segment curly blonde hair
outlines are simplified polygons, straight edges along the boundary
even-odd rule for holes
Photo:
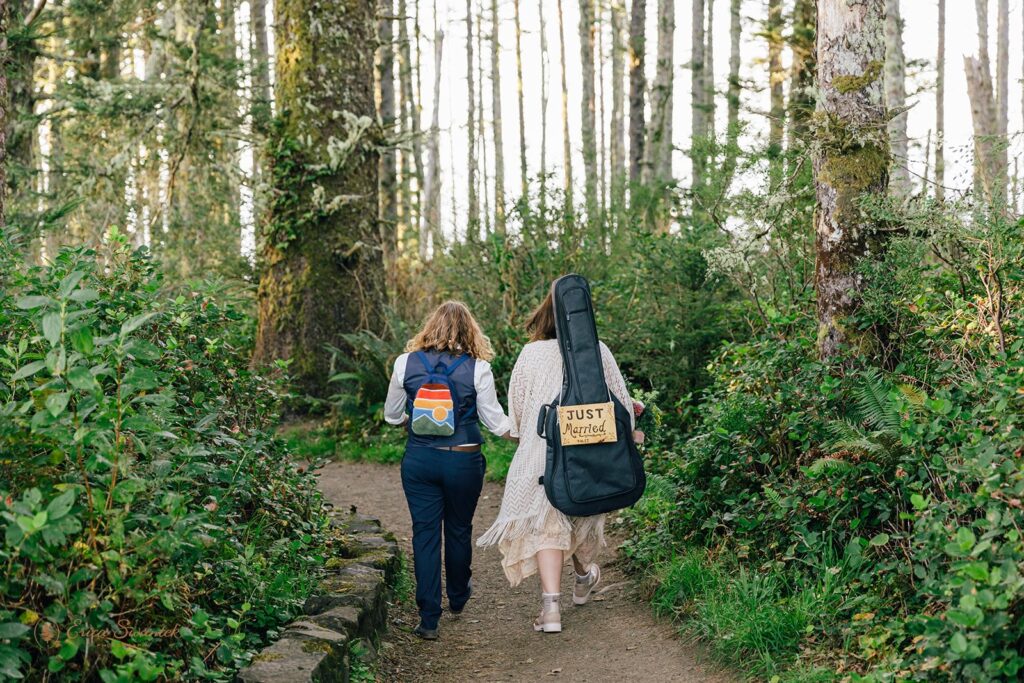
[[[476,359],[489,361],[495,356],[490,340],[484,333],[466,305],[458,301],[446,301],[436,308],[427,318],[422,328],[405,346],[405,352],[413,352],[421,350],[431,350],[458,355],[466,353]]]

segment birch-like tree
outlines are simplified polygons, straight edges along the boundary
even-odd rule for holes
[[[528,176],[524,94],[522,51],[522,33],[520,11],[520,0],[513,0],[515,44],[516,74],[519,134],[521,196],[525,198],[528,194]]]
[[[492,132],[494,157],[495,231],[500,234],[505,234],[505,200],[504,177],[503,131],[501,95],[500,51],[500,40],[499,36],[500,20],[499,9],[497,0],[492,0],[491,7],[492,30],[491,35],[491,79],[492,101]]]
[[[540,52],[540,72],[541,76],[540,89],[541,110],[540,115],[541,140],[540,145],[540,199],[541,215],[545,213],[547,194],[547,120],[549,99],[548,80],[548,58],[547,27],[544,9],[544,0],[538,0]]]
[[[467,166],[468,170],[468,213],[467,238],[472,238],[478,236],[480,223],[479,204],[477,189],[477,156],[475,131],[476,127],[476,114],[475,109],[476,101],[474,77],[473,38],[473,13],[472,0],[466,0],[466,63],[468,96],[467,100],[468,162]],[[483,87],[482,82],[479,87]]]
[[[397,126],[394,61],[394,37],[393,32],[394,0],[381,0],[378,6],[377,34],[379,44],[377,60],[378,113],[385,133],[394,136]],[[398,210],[398,181],[397,150],[395,145],[387,145],[380,155],[380,203],[383,256],[389,273],[393,272],[393,264],[397,254]]]
[[[892,195],[899,198],[907,197],[911,191],[909,172],[907,168],[908,147],[907,130],[907,115],[905,111],[906,101],[906,71],[902,33],[903,25],[900,8],[900,0],[885,0],[885,40],[886,46],[884,76],[885,102],[890,118],[888,126],[892,161],[890,171],[889,191]]]
[[[977,57],[964,55],[964,63],[971,106],[974,135],[975,171],[976,187],[980,189],[987,204],[996,207],[1005,207],[1006,195],[1006,160],[1005,137],[1000,135],[1000,117],[992,75],[988,44],[989,39],[988,24],[988,0],[975,0],[979,49]]]
[[[569,100],[567,81],[566,43],[564,27],[563,0],[557,0],[561,76],[561,109],[563,152],[563,173],[565,200],[567,207],[572,207],[573,198],[573,170],[569,118],[568,114],[569,108],[568,104]]]
[[[861,304],[864,284],[861,262],[884,252],[885,234],[870,213],[862,210],[864,197],[886,193],[889,156],[882,81],[885,52],[885,0],[863,0],[854,4],[845,0],[818,0],[817,47],[819,100],[814,165],[817,205],[815,220],[817,314],[819,355],[825,361],[847,353],[866,353],[876,344],[870,332],[860,329],[853,319]]]
[[[706,162],[704,152],[705,145],[703,141],[707,134],[706,117],[706,110],[703,104],[704,91],[704,64],[705,32],[704,27],[705,5],[704,0],[692,0],[691,29],[691,138],[692,188],[698,194],[705,184],[705,170]]]
[[[735,171],[737,158],[740,123],[741,83],[740,79],[742,24],[741,10],[742,0],[730,0],[730,50],[727,97],[727,142],[724,167],[727,185],[731,181]]]
[[[431,117],[431,124],[428,139],[428,153],[424,189],[424,208],[420,233],[419,254],[422,261],[426,261],[429,256],[427,235],[429,234],[435,251],[442,246],[440,210],[441,186],[440,151],[440,121],[441,75],[443,71],[443,52],[444,32],[436,26],[435,19],[434,42],[434,76]]]
[[[643,178],[644,184],[671,179],[671,158],[672,154],[671,121],[673,114],[675,8],[674,0],[658,0],[658,35],[655,77],[651,90],[651,119],[644,151]],[[705,95],[704,83],[701,79],[693,94],[700,102]],[[700,53],[703,66],[703,35],[702,31]],[[698,104],[702,119],[705,111],[703,107]],[[700,3],[703,9],[703,0],[696,0],[695,4]],[[703,12],[700,22],[703,28]],[[701,128],[701,135],[706,130]]]
[[[582,88],[581,113],[581,135],[584,171],[585,201],[589,219],[597,216],[598,198],[598,179],[596,130],[595,71],[594,54],[595,50],[593,0],[579,0],[579,30]]]

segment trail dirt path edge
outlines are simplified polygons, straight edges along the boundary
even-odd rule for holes
[[[598,592],[586,606],[574,607],[569,599],[564,601],[562,634],[535,633],[530,626],[539,608],[539,590],[536,576],[511,589],[501,568],[497,549],[476,549],[473,561],[474,596],[461,616],[456,618],[447,613],[441,619],[439,641],[425,642],[410,634],[418,619],[413,599],[392,608],[388,632],[384,635],[380,650],[380,680],[391,682],[534,681],[560,678],[578,683],[642,682],[725,683],[736,679],[707,661],[699,649],[676,638],[670,625],[656,620],[647,605],[637,600],[613,547],[601,556],[603,576]],[[397,467],[370,463],[332,462],[320,470],[320,487],[329,501],[340,507],[356,506],[361,513],[379,517],[384,527],[396,535],[404,551],[411,559],[411,524]],[[493,522],[500,505],[502,486],[486,482],[474,520],[474,539]],[[571,576],[563,577],[563,593],[571,592]]]

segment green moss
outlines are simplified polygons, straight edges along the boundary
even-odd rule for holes
[[[841,93],[846,94],[863,89],[876,81],[882,73],[883,63],[877,60],[869,63],[867,70],[862,74],[858,76],[850,75],[843,75],[834,77],[832,83],[833,87]]]
[[[859,193],[878,183],[888,169],[890,155],[875,145],[870,144],[852,148],[828,155],[822,168],[821,178],[841,192],[855,191]]]
[[[263,662],[271,662],[280,660],[284,658],[284,655],[277,653],[270,653],[269,652],[255,655],[252,660],[254,663]]]
[[[331,642],[324,640],[309,640],[303,642],[301,649],[307,653],[331,653],[333,650],[333,645]]]

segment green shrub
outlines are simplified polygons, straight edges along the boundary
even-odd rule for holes
[[[0,269],[5,281],[0,297],[0,555],[0,678],[9,678],[123,681],[190,678],[228,681],[275,629],[297,612],[316,578],[323,559],[325,518],[313,478],[292,465],[271,431],[277,408],[277,385],[248,370],[250,322],[223,288],[166,293],[153,263],[115,235],[109,251],[65,250],[47,267],[26,267],[0,242]]]
[[[864,273],[870,285],[857,325],[876,330],[882,340],[875,354],[828,367],[816,361],[814,330],[798,316],[783,316],[751,341],[728,344],[710,367],[712,381],[698,409],[701,421],[686,440],[647,459],[654,473],[646,498],[630,513],[635,533],[626,549],[638,567],[655,566],[653,596],[657,610],[677,615],[716,649],[723,642],[744,655],[736,662],[759,675],[779,675],[781,680],[817,680],[823,664],[858,681],[929,680],[1012,681],[1021,677],[1024,540],[1024,472],[1020,465],[1024,435],[1024,274],[1019,225],[997,216],[967,216],[959,206],[937,215],[928,207],[905,217],[909,235],[894,242],[883,263]]]

